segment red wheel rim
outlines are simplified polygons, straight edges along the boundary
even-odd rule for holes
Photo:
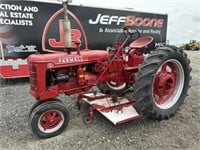
[[[54,132],[60,128],[64,122],[64,117],[63,115],[60,111],[56,110],[51,110],[44,112],[40,117],[38,122],[38,126],[40,130],[46,133],[49,133]]]
[[[124,83],[125,82],[121,82],[117,81],[118,82],[114,81],[108,81],[108,84],[111,86],[115,87],[119,87],[123,85]]]
[[[153,87],[153,96],[155,104],[159,107],[163,109],[167,109],[173,106],[178,100],[182,92],[184,81],[184,71],[182,65],[177,60],[171,59],[162,64],[160,68],[158,70],[154,78]]]
[[[107,81],[106,83],[108,87],[114,90],[120,90],[126,87],[126,83],[125,82],[115,81]]]

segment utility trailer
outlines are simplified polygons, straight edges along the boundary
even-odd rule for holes
[[[27,58],[30,54],[51,52],[56,53],[63,50],[64,44],[62,25],[62,21],[63,11],[62,7],[59,3],[53,2],[50,3],[46,1],[17,1],[1,0],[0,7],[0,78],[10,78],[29,77],[29,71],[27,63]],[[122,36],[123,28],[127,16],[129,16],[129,24],[137,27],[141,35],[151,35],[154,39],[149,49],[154,49],[154,47],[162,46],[166,44],[167,22],[167,14],[161,14],[122,9],[116,9],[81,6],[75,6],[69,5],[69,13],[72,29],[71,28],[72,36],[72,46],[75,47],[75,41],[81,41],[81,48],[100,49],[108,49]]]

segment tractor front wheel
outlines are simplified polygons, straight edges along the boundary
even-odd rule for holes
[[[69,120],[69,113],[68,111],[60,101],[46,101],[48,102],[39,103],[31,110],[29,119],[32,130],[34,134],[41,138],[49,138],[57,135],[61,133],[67,127]]]
[[[136,77],[135,90],[136,99],[138,104],[137,109],[142,112],[146,116],[158,120],[167,119],[175,114],[175,113],[183,102],[187,94],[189,86],[191,68],[189,64],[190,62],[185,53],[177,48],[173,46],[165,46],[167,47],[162,47],[155,50],[151,52],[140,67]]]

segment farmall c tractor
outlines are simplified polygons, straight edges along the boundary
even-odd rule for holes
[[[140,37],[138,30],[133,27],[124,27],[125,40],[120,40],[114,44],[113,48],[109,50],[100,50],[80,49],[80,41],[75,42],[77,46],[75,51],[71,51],[71,46],[70,23],[67,12],[68,0],[63,1],[64,13],[64,20],[63,22],[65,34],[65,44],[67,52],[43,54],[34,54],[28,57],[28,61],[30,72],[30,93],[37,101],[31,108],[29,117],[30,123],[33,133],[42,138],[47,138],[55,136],[61,133],[67,127],[69,120],[69,113],[62,102],[57,98],[60,94],[64,94],[68,95],[77,94],[77,104],[80,109],[84,123],[88,124],[92,122],[94,110],[98,111],[115,124],[119,124],[139,118],[143,116],[156,120],[160,120],[167,119],[174,115],[179,108],[186,96],[189,86],[191,68],[189,59],[185,53],[174,46],[168,46],[160,47],[147,53],[145,50],[154,38],[147,36]],[[128,92],[133,97],[128,99],[124,97]],[[94,86],[98,87],[98,91],[93,88]]]

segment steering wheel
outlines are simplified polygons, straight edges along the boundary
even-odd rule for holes
[[[140,33],[139,33],[138,29],[133,26],[126,26],[123,28],[123,32],[125,36],[131,35],[130,36],[131,40],[134,40],[139,38],[140,37]]]

